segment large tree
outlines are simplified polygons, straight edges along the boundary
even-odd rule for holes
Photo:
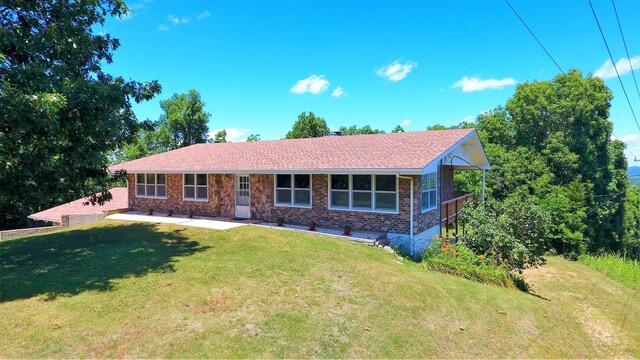
[[[330,134],[330,130],[326,123],[325,119],[317,116],[312,112],[307,113],[303,112],[298,117],[292,128],[286,135],[286,139],[301,138],[309,138],[326,136]]]
[[[161,90],[157,82],[142,83],[112,76],[102,70],[103,64],[112,62],[112,53],[120,46],[118,40],[96,30],[107,16],[120,17],[128,11],[122,0],[87,0],[69,1],[47,0],[7,0],[0,7],[0,185],[0,229],[23,225],[28,214],[38,210],[108,188],[111,180],[107,171],[108,159],[106,154],[130,140],[135,130],[137,121],[130,104],[150,99]],[[99,201],[108,199],[111,195],[105,192],[95,199]]]
[[[549,241],[558,251],[571,252],[601,249],[620,250],[624,243],[624,201],[627,188],[626,163],[623,152],[624,144],[610,140],[612,125],[608,118],[612,94],[600,78],[585,77],[578,71],[572,70],[551,80],[521,84],[505,108],[500,107],[479,116],[475,124],[493,168],[487,175],[487,192],[489,197],[504,201],[516,195],[530,195],[550,216]],[[479,191],[481,182],[479,172],[456,175],[461,188]]]
[[[208,123],[210,115],[204,109],[205,104],[202,99],[200,94],[197,90],[193,89],[185,93],[179,94],[175,94],[169,99],[162,101],[160,105],[163,111],[160,120],[160,127],[166,127],[168,133],[170,137],[171,148],[174,149],[198,143],[203,143],[207,142],[208,132]]]

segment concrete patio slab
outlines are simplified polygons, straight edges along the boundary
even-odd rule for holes
[[[226,230],[248,225],[270,228],[278,230],[292,231],[296,231],[313,234],[324,235],[340,238],[351,241],[373,245],[377,239],[381,238],[384,234],[377,232],[355,231],[349,236],[343,236],[341,230],[318,227],[315,231],[310,231],[304,226],[288,224],[286,226],[280,227],[273,223],[263,222],[258,222],[247,220],[236,220],[221,218],[216,219],[200,217],[189,218],[183,215],[175,215],[170,217],[162,214],[154,215],[148,215],[141,212],[129,212],[113,214],[106,217],[109,220],[118,220],[157,223],[165,223],[218,230]]]
[[[146,215],[139,213],[133,213],[120,213],[107,216],[106,219],[111,220],[138,221],[136,222],[168,223],[201,228],[215,229],[213,230],[225,230],[239,227],[248,225],[247,224],[231,221],[217,220],[198,218],[190,218],[178,216],[171,216],[173,217],[166,216]]]

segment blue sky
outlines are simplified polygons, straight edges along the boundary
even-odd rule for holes
[[[211,114],[210,129],[228,128],[233,140],[244,140],[249,133],[259,133],[264,140],[282,138],[301,111],[312,111],[325,118],[332,129],[344,125],[368,125],[388,131],[400,123],[408,130],[421,130],[432,124],[455,124],[504,103],[513,93],[518,82],[550,79],[557,74],[557,69],[522,26],[503,0],[469,1],[243,1],[199,1],[131,0],[132,15],[122,19],[109,19],[102,30],[120,39],[121,45],[107,69],[114,74],[141,81],[158,79],[163,87],[163,93],[152,101],[134,106],[138,117],[155,119],[160,115],[159,101],[177,93],[194,88],[200,91]],[[608,78],[605,63],[608,57],[594,21],[587,1],[554,1],[510,0],[515,7],[564,69],[577,68],[584,72],[601,74],[614,93],[611,115],[615,134],[627,141],[634,153],[640,156],[640,135],[616,78]],[[616,0],[634,67],[640,71],[640,1]],[[616,61],[625,56],[610,0],[593,0]],[[640,116],[640,100],[628,69],[622,77],[636,112]]]

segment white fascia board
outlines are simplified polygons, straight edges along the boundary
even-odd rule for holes
[[[474,137],[476,138],[479,145],[479,148],[485,161],[487,165],[483,167],[478,166],[478,168],[486,170],[490,170],[490,165],[487,158],[483,147],[476,130],[475,129],[457,142],[451,146],[445,151],[436,158],[426,165],[424,167],[421,174],[425,174],[435,172],[435,170],[439,165],[440,160],[441,160],[450,154],[460,146],[470,139]],[[477,169],[476,167],[467,164],[458,167],[462,167],[472,169]]]
[[[375,168],[371,169],[266,169],[262,170],[244,169],[208,169],[198,170],[188,169],[180,170],[138,169],[134,171],[128,171],[132,174],[139,173],[181,174],[243,174],[272,174],[276,173],[281,174],[390,174],[394,175],[397,174],[420,175],[422,170],[409,168],[400,169],[388,168]]]

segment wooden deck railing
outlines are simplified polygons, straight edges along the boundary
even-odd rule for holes
[[[466,203],[470,201],[475,201],[476,197],[475,193],[466,193],[466,194],[459,196],[449,200],[443,201],[441,204],[441,226],[445,231],[445,236],[449,236],[449,225],[454,223],[454,232],[457,237],[458,233],[458,216],[460,212]],[[462,224],[462,230],[464,234],[464,224]]]

